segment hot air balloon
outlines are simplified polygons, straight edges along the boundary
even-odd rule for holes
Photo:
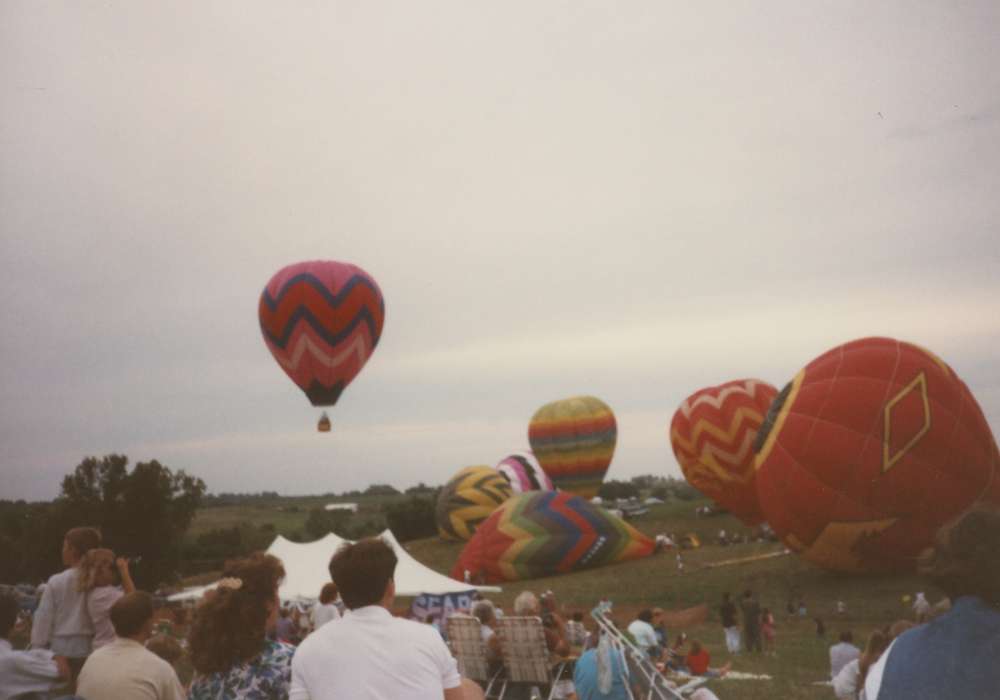
[[[545,472],[551,479],[556,488],[589,498],[596,496],[613,456],[617,434],[615,417],[610,408],[600,399],[590,396],[579,396],[546,404],[535,413],[529,425],[529,439],[532,450]]]
[[[755,379],[742,379],[699,390],[684,400],[673,416],[670,428],[671,446],[684,475],[689,483],[751,526],[758,524],[763,520],[757,497],[753,466],[754,458],[753,446],[758,430],[777,391],[773,386]]]
[[[511,496],[511,487],[507,480],[494,469],[487,466],[473,466],[462,469],[447,483],[439,494],[436,506],[436,520],[440,536],[445,539],[457,539],[468,540],[476,529],[498,506]]]
[[[933,354],[917,346],[887,338],[866,338],[837,347],[810,362],[776,398],[759,433],[755,466],[759,501],[769,523],[786,544],[806,559],[825,568],[849,572],[912,570],[918,552],[931,543],[935,530],[978,500],[1000,503],[1000,456],[986,419],[970,391],[949,366]]]
[[[259,301],[259,321],[266,344],[278,363],[314,406],[334,406],[346,386],[354,379],[377,346],[384,324],[384,302],[377,284],[365,271],[355,265],[333,261],[310,261],[287,266],[278,271],[265,286]],[[322,419],[317,429],[325,433]],[[329,419],[324,427],[329,431]]]
[[[465,546],[451,574],[461,580],[465,570],[471,571],[475,581],[482,579],[489,583],[527,579],[569,572],[647,556],[655,550],[654,542],[618,517],[580,497],[564,492],[544,492],[538,491],[513,496],[480,525],[474,536]]]
[[[513,493],[541,490],[555,490],[551,479],[547,476],[531,452],[519,452],[509,455],[499,462],[496,469],[510,484]]]

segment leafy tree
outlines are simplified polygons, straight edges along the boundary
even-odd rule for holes
[[[102,532],[104,544],[120,555],[143,558],[133,573],[139,587],[151,588],[173,577],[179,563],[181,543],[205,492],[205,482],[180,470],[175,473],[155,460],[137,463],[130,473],[127,456],[112,454],[99,459],[89,456],[63,479],[61,496],[54,505],[55,517],[48,519],[58,524],[61,532],[73,526],[90,525],[98,527]]]
[[[433,536],[437,533],[434,499],[411,497],[407,499],[387,506],[384,511],[386,520],[389,528],[400,542]]]
[[[612,480],[603,483],[599,489],[598,494],[602,499],[610,499],[627,498],[639,495],[639,490],[637,486],[632,483]]]
[[[304,526],[307,533],[314,539],[318,539],[331,532],[340,536],[345,536],[347,525],[353,514],[348,510],[338,509],[328,511],[320,507],[315,507],[310,510]]]
[[[366,488],[363,495],[399,495],[400,492],[394,487],[388,484],[372,484]]]

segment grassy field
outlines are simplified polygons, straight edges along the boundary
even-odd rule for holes
[[[707,622],[687,630],[669,629],[671,635],[683,631],[707,645],[715,667],[731,659],[735,671],[772,676],[771,680],[712,680],[710,686],[723,700],[832,699],[832,689],[814,684],[828,676],[828,649],[842,629],[852,629],[859,647],[873,630],[910,614],[901,596],[925,589],[933,601],[941,594],[914,576],[853,577],[829,573],[806,564],[794,555],[783,555],[752,562],[710,567],[714,563],[783,551],[777,543],[752,543],[721,546],[714,543],[720,528],[734,534],[747,531],[736,519],[728,515],[697,517],[694,509],[706,501],[677,501],[657,507],[631,522],[650,537],[658,533],[697,533],[704,546],[683,552],[684,572],[679,574],[674,552],[661,553],[641,560],[560,576],[504,584],[502,593],[489,596],[508,611],[519,592],[553,590],[566,611],[579,610],[586,613],[605,595],[614,602],[616,620],[626,625],[640,608],[657,606],[676,610],[707,602],[712,612]],[[737,595],[748,587],[757,593],[762,607],[770,608],[777,619],[775,655],[743,654],[730,659],[716,611],[723,591]],[[301,528],[310,506],[330,501],[326,499],[301,499],[298,514],[262,506],[213,508],[200,512],[194,524],[198,528],[224,527],[241,522],[274,523],[277,531],[287,533]],[[431,538],[406,543],[407,551],[429,567],[445,574],[449,573],[463,545]],[[809,614],[804,618],[786,613],[788,600],[804,600]],[[813,617],[820,617],[826,624],[826,638],[818,638]],[[846,602],[847,614],[840,618],[835,610],[838,599]],[[364,507],[375,507],[359,498]]]

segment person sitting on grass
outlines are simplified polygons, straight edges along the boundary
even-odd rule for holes
[[[14,651],[9,638],[17,620],[19,605],[12,595],[1,595],[0,600],[0,700],[5,700],[22,697],[35,697],[36,693],[47,698],[49,693],[66,684],[70,676],[69,664],[64,657],[54,655],[50,650],[36,649],[28,651]]]
[[[653,661],[659,661],[663,652],[659,647],[654,627],[652,626],[653,614],[651,609],[646,608],[639,612],[636,619],[629,624],[627,631],[639,649]]]
[[[685,659],[685,663],[689,672],[693,675],[708,677],[722,677],[726,675],[731,668],[731,662],[728,662],[720,668],[710,668],[710,655],[707,649],[697,640],[692,640],[691,644],[691,648]]]
[[[213,592],[209,591],[196,609],[189,635],[191,660],[197,673],[190,689],[189,700],[205,700],[274,697],[287,697],[291,681],[291,662],[296,648],[289,644],[268,639],[268,634],[275,629],[280,606],[278,588],[285,575],[281,561],[272,555],[259,552],[248,557],[227,562],[221,579]]]
[[[829,651],[829,655],[831,671],[831,679],[834,679],[847,664],[859,658],[861,651],[853,643],[853,635],[850,630],[846,630],[840,633],[839,643],[832,646]]]

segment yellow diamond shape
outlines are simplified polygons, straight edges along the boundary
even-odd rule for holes
[[[905,387],[884,406],[884,427],[882,472],[884,473],[891,469],[927,433],[931,425],[931,420],[926,378],[924,372],[920,372],[915,379]],[[919,390],[922,401],[924,417],[923,425],[919,431],[899,450],[895,454],[891,454],[891,418],[893,408],[912,392]]]

